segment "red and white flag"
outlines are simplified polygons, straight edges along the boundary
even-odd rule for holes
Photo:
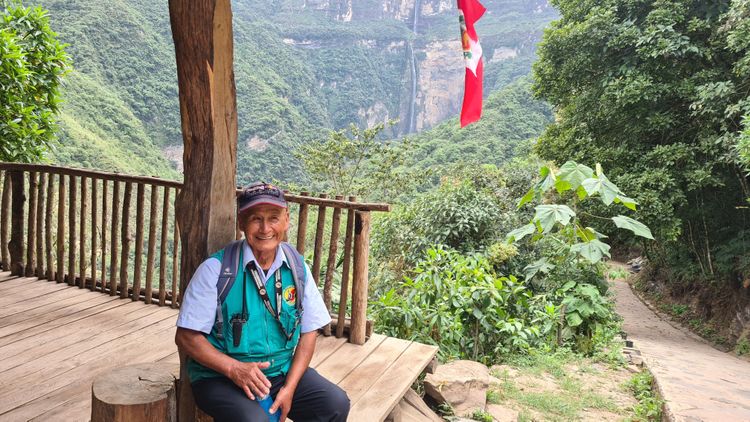
[[[482,49],[473,25],[479,20],[486,10],[484,6],[477,0],[457,0],[461,33],[461,38],[466,69],[465,74],[465,89],[460,119],[461,128],[480,119],[482,110],[482,88],[483,72]]]

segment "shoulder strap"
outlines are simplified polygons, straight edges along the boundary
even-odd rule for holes
[[[222,306],[236,279],[237,271],[239,265],[240,255],[243,239],[229,243],[224,249],[220,272],[217,283],[217,303],[215,323],[217,338],[223,338],[223,321]]]
[[[284,253],[293,275],[295,287],[297,294],[296,307],[298,311],[298,316],[301,316],[303,308],[302,302],[306,280],[306,272],[304,258],[296,249],[286,242],[282,242],[281,245],[283,253]]]

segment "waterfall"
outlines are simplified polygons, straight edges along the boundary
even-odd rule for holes
[[[417,81],[416,62],[412,42],[408,42],[408,46],[410,54],[411,70],[411,77],[412,85],[411,94],[409,126],[408,125],[407,133],[412,133],[416,131],[415,122],[415,117]],[[417,28],[419,12],[419,9],[421,5],[421,0],[415,0],[414,15],[412,26],[413,33],[417,36]]]

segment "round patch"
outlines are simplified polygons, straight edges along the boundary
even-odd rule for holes
[[[291,286],[286,288],[283,292],[283,298],[285,302],[289,305],[293,305],[296,304],[296,290],[294,286]]]

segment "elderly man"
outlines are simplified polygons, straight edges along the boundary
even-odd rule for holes
[[[346,421],[350,403],[345,392],[309,367],[316,343],[317,330],[331,321],[310,271],[300,255],[283,240],[289,227],[289,213],[283,192],[270,184],[256,183],[244,189],[238,200],[238,221],[246,239],[231,244],[202,263],[193,276],[183,298],[177,323],[176,344],[189,356],[188,371],[197,406],[218,421],[268,421],[270,412],[282,421],[288,416],[295,421]],[[270,394],[274,402],[267,413],[258,400]]]

